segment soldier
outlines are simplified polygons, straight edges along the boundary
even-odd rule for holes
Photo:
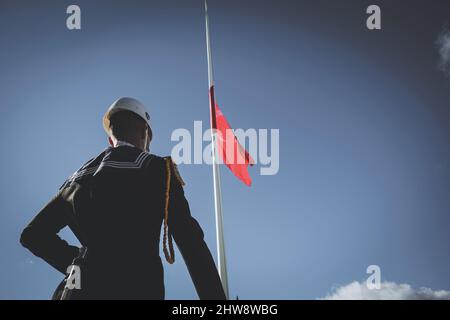
[[[185,261],[200,299],[226,299],[214,261],[204,239],[203,231],[191,214],[183,189],[184,182],[170,157],[160,157],[148,152],[152,134],[149,122],[149,116],[140,102],[132,98],[120,98],[111,105],[103,119],[103,126],[109,137],[110,146],[96,157],[91,159],[65,181],[54,198],[44,207],[22,232],[20,240],[22,245],[64,274],[74,260],[83,261],[81,272],[81,289],[71,298],[88,299],[165,299],[162,263],[159,254],[160,230],[163,225],[163,251],[166,259],[171,265],[174,261],[172,235]],[[80,248],[70,245],[56,234],[68,225],[83,246],[83,257],[80,257]]]

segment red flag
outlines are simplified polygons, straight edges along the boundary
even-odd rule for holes
[[[227,120],[219,108],[219,107],[215,102],[215,111],[213,114],[215,117],[215,121],[213,121],[217,130],[217,146],[219,155],[227,167],[231,170],[234,175],[247,185],[250,186],[252,182],[251,178],[248,172],[248,165],[253,165],[254,161],[245,148],[242,147],[233,132]]]

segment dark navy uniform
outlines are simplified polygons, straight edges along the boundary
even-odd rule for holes
[[[169,241],[169,250],[164,246],[164,253],[169,263],[173,263],[172,235],[185,261],[200,299],[226,299],[214,261],[204,239],[203,231],[196,220],[191,216],[188,203],[184,196],[183,182],[170,157],[164,158],[145,152],[133,146],[123,145],[113,148],[108,148],[96,157],[90,160],[65,181],[56,195],[38,214],[22,232],[21,243],[33,253],[43,259],[58,270],[65,274],[68,267],[79,252],[79,248],[68,244],[56,234],[63,228],[68,225],[82,244],[88,248],[87,256],[82,275],[83,280],[82,299],[164,299],[163,266],[159,255],[160,233],[162,225],[166,227],[165,242]]]

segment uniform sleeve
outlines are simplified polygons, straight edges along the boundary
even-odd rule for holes
[[[226,298],[215,263],[208,247],[204,240],[204,234],[197,220],[191,215],[188,203],[185,197],[181,178],[176,170],[176,168],[172,167],[170,193],[168,226],[169,224],[169,231],[172,235],[183,257],[200,299],[205,300],[225,300]]]
[[[69,224],[69,204],[63,198],[60,191],[36,216],[26,227],[22,232],[20,239],[21,244],[28,249],[35,255],[41,258],[59,271],[65,274],[67,268],[78,254],[80,248],[72,246],[58,236],[58,232],[63,228]]]

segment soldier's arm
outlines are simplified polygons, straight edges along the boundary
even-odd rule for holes
[[[168,220],[169,230],[173,235],[175,241],[184,259],[200,299],[219,300],[225,300],[226,298],[215,263],[208,247],[204,240],[204,234],[202,229],[196,219],[191,216],[189,205],[185,197],[183,188],[178,177],[172,170],[169,209],[169,218]]]
[[[68,210],[70,210],[67,203],[63,198],[60,191],[37,215],[26,227],[22,232],[20,239],[21,244],[28,249],[35,255],[43,259],[52,266],[61,272],[65,274],[67,268],[72,262],[74,258],[78,255],[79,247],[72,246],[58,236],[58,232],[69,223]]]

